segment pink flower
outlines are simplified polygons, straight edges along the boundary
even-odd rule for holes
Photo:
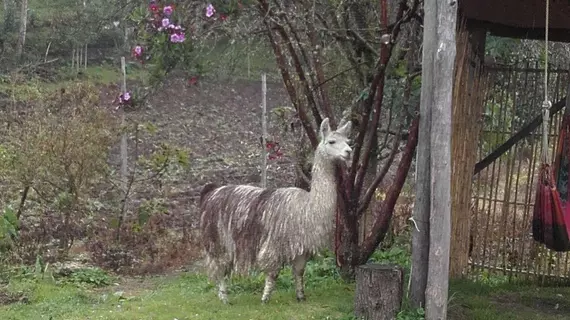
[[[170,25],[170,21],[169,18],[163,18],[161,22],[163,28],[165,28],[169,26]]]
[[[216,11],[212,4],[211,3],[209,4],[208,5],[206,9],[206,15],[208,18],[212,17],[215,13]]]
[[[141,56],[143,51],[142,47],[138,45],[133,49],[133,53],[137,58]]]
[[[173,7],[170,5],[163,7],[163,12],[166,16],[170,16],[173,12]]]
[[[116,109],[117,111],[120,106],[130,105],[132,103],[131,96],[130,92],[126,92],[122,94],[114,101],[116,101],[118,102],[118,106]]]
[[[170,41],[173,43],[181,43],[185,41],[185,34],[181,32],[179,33],[174,33],[170,35]]]

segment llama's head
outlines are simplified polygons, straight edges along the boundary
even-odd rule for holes
[[[351,129],[351,122],[349,121],[345,124],[336,130],[332,131],[329,123],[329,119],[325,118],[322,122],[320,128],[321,140],[316,150],[323,156],[330,160],[335,160],[350,161],[351,157],[352,149],[349,145],[349,136]]]

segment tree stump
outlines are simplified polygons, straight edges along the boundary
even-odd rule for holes
[[[357,267],[356,272],[355,313],[356,317],[360,319],[373,320],[394,320],[400,310],[403,296],[404,271],[401,267],[394,265],[368,264]]]

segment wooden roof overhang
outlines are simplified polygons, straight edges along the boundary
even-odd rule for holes
[[[493,35],[505,37],[543,40],[545,35],[545,12],[546,0],[458,0],[460,11],[463,17],[467,18],[468,24],[473,24],[486,29]],[[553,41],[570,42],[570,0],[550,0],[549,35],[549,40]]]

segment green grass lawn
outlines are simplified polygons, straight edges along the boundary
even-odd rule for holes
[[[285,271],[269,304],[261,305],[260,299],[263,283],[262,275],[249,278],[235,279],[232,284],[230,294],[231,305],[223,305],[217,298],[215,289],[204,276],[191,273],[160,276],[143,279],[123,278],[110,281],[114,283],[102,288],[89,287],[71,282],[65,284],[48,276],[41,280],[34,278],[17,278],[0,290],[0,302],[5,302],[0,307],[0,319],[171,319],[222,319],[243,320],[256,319],[352,319],[354,286],[320,271],[311,272],[307,278],[307,302],[296,303],[290,271]],[[570,287],[538,287],[526,284],[502,283],[488,284],[464,280],[452,282],[450,292],[449,319],[466,320],[538,320],[570,319]],[[417,320],[422,318],[405,311],[399,316],[400,320]],[[6,293],[11,294],[17,302],[6,304]]]
[[[453,281],[451,285],[449,305],[449,314],[451,319],[480,320],[488,320],[492,319],[503,320],[531,320],[538,319],[543,320],[570,319],[570,287],[541,287],[527,283],[520,284],[507,282],[490,284],[466,281]]]
[[[324,319],[348,319],[352,308],[353,286],[334,280],[324,281],[318,285],[307,288],[307,303],[296,303],[294,290],[283,285],[279,286],[268,305],[260,305],[261,280],[253,282],[246,280],[234,282],[230,298],[232,305],[224,305],[218,300],[215,290],[203,276],[187,274],[167,277],[159,277],[140,281],[132,280],[100,289],[83,289],[73,285],[59,285],[49,281],[20,281],[9,284],[10,292],[23,292],[29,301],[0,306],[0,319],[172,319]]]

